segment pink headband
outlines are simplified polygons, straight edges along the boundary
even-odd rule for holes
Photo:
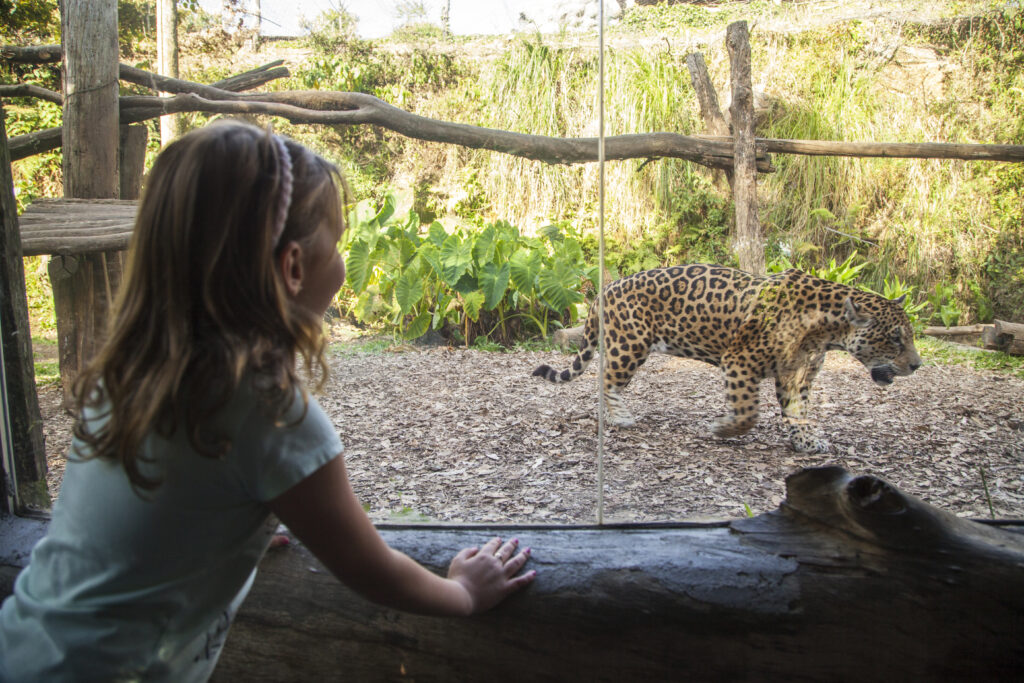
[[[291,157],[285,142],[281,137],[275,135],[271,137],[276,144],[278,152],[280,168],[280,195],[272,233],[272,243],[276,248],[284,230],[292,198],[293,183],[292,164]]]

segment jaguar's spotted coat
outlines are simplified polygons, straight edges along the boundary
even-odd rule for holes
[[[647,270],[612,282],[605,287],[605,347],[607,353],[603,383],[608,423],[617,426],[631,426],[635,421],[619,394],[652,351],[701,360],[723,369],[729,414],[713,422],[712,431],[718,437],[738,436],[751,428],[759,417],[759,381],[772,376],[794,450],[825,453],[829,447],[807,418],[810,389],[828,350],[846,350],[865,365],[878,385],[889,385],[895,376],[911,375],[922,363],[914,345],[913,331],[899,299],[891,301],[880,296],[812,276],[795,269],[761,278],[732,268],[697,264]],[[544,364],[532,373],[553,382],[567,382],[579,376],[598,352],[597,306],[595,301],[586,322],[582,347],[569,369],[558,371]]]

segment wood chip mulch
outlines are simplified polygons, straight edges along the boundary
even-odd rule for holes
[[[654,354],[624,393],[638,421],[632,429],[607,428],[604,438],[604,522],[729,519],[776,508],[784,497],[784,477],[800,468],[836,463],[852,473],[877,475],[906,492],[958,515],[979,518],[1024,518],[1024,379],[957,366],[927,365],[883,390],[872,383],[864,367],[844,353],[830,353],[816,383],[812,413],[833,445],[831,454],[802,455],[789,449],[770,381],[761,384],[762,419],[743,437],[720,440],[709,436],[709,423],[725,409],[719,371],[702,363]],[[341,434],[352,484],[375,522],[418,521],[505,523],[591,523],[597,520],[597,476],[596,363],[574,383],[555,385],[530,375],[539,363],[565,367],[570,356],[552,352],[495,353],[439,347],[403,347],[395,353],[336,352],[331,358],[332,375],[326,392],[318,398]],[[57,494],[72,422],[60,409],[58,387],[41,389],[52,495]]]

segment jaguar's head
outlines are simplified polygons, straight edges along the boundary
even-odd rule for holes
[[[908,376],[920,367],[922,362],[914,343],[913,329],[902,305],[906,295],[892,301],[879,296],[866,293],[855,301],[853,296],[848,296],[843,303],[843,314],[851,329],[844,343],[845,349],[869,369],[873,381],[880,386],[891,385],[895,376]]]

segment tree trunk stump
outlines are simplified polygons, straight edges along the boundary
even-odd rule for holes
[[[61,4],[61,20],[64,61],[64,126],[63,130],[64,196],[77,198],[117,198],[120,189],[119,158],[119,79],[117,29],[117,3],[113,0],[77,0]],[[49,267],[57,319],[60,366],[65,407],[70,406],[72,386],[79,372],[99,347],[106,329],[107,313],[121,276],[121,257],[115,253],[102,253],[94,255],[61,256],[52,260]]]
[[[747,25],[744,20],[728,25],[726,41],[731,63],[732,97],[730,109],[734,140],[734,158],[732,184],[735,209],[735,224],[734,247],[742,270],[758,275],[765,275],[764,235],[757,213],[756,178],[757,172],[754,127],[753,93],[751,79],[750,49]]]
[[[8,467],[0,467],[0,482],[6,495],[0,496],[0,512],[18,512],[17,507],[48,508],[50,501],[46,486],[46,462],[41,415],[35,388],[34,368],[25,284],[23,256],[6,134],[4,109],[0,102],[0,225],[0,327],[2,331],[2,348],[4,392],[4,405],[9,423],[11,452],[14,480],[7,481],[4,472]]]
[[[457,550],[499,535],[532,547],[537,582],[490,613],[467,619],[419,617],[376,606],[345,589],[300,545],[273,551],[263,560],[257,580],[230,634],[213,681],[398,680],[438,681],[519,680],[539,681],[726,680],[913,680],[1016,679],[1024,656],[1024,537],[1017,533],[961,519],[904,494],[874,476],[853,477],[838,467],[799,471],[787,479],[787,498],[777,511],[718,525],[667,525],[592,527],[381,527],[385,541],[441,573]]]

